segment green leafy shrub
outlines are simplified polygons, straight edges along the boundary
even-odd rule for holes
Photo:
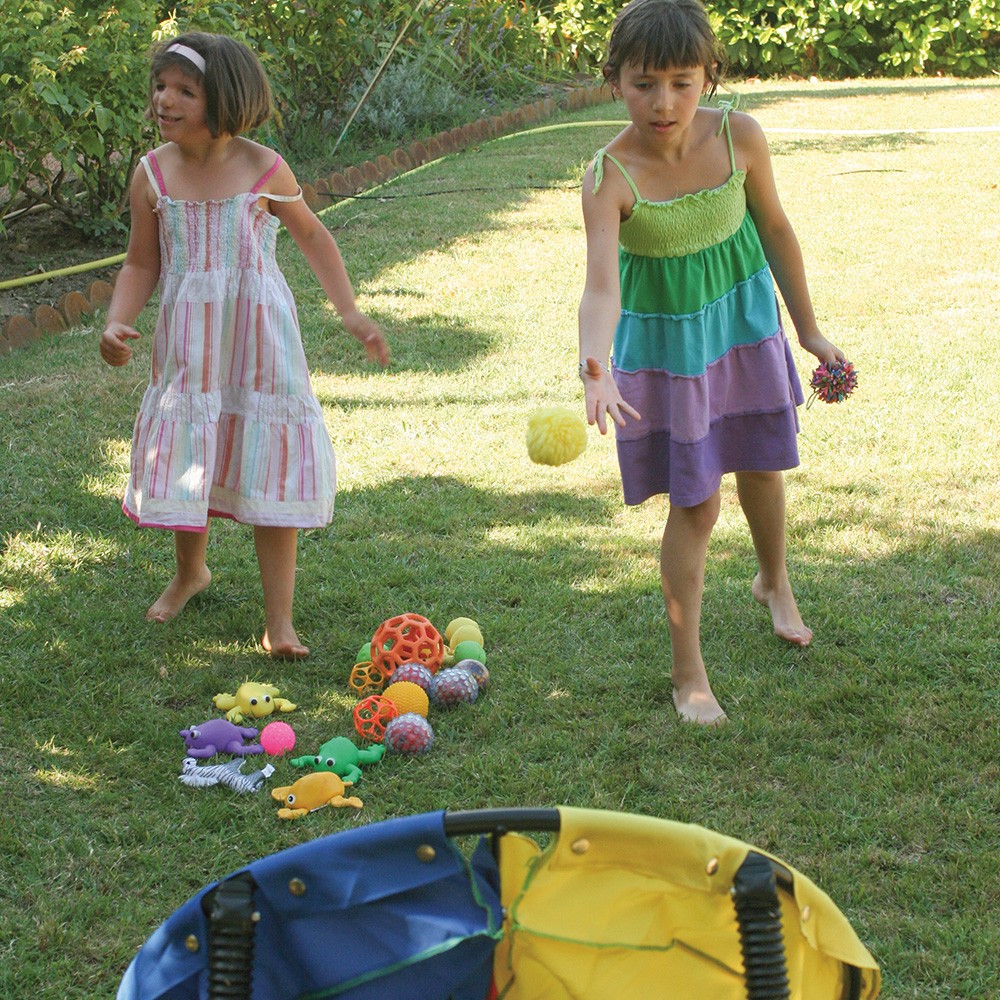
[[[608,0],[561,0],[540,10],[536,20],[536,29],[544,43],[543,50],[546,63],[554,69],[569,72],[587,72],[600,66],[604,58],[613,20],[620,5]]]
[[[997,69],[1000,58],[1000,4],[995,0],[974,0],[970,3],[961,3],[948,0],[923,4],[923,16],[918,18],[907,17],[902,4],[889,1],[880,8],[883,24],[891,23],[892,29],[887,35],[888,46],[883,46],[878,56],[879,63],[890,73],[916,73],[937,72],[960,75],[977,74]]]
[[[722,3],[709,1],[708,6],[718,34],[728,53],[732,71],[745,75],[815,74],[830,77],[883,74],[896,76],[933,74],[974,75],[995,71],[1000,65],[1000,1],[988,0],[793,0],[778,4],[764,0]]]
[[[439,3],[421,29],[421,43],[445,47],[464,90],[487,96],[519,94],[538,83],[544,74],[545,56],[544,41],[536,30],[536,10],[526,2],[495,3],[482,0],[467,0],[463,3]]]
[[[143,0],[120,0],[79,14],[48,0],[20,0],[15,11],[5,6],[0,17],[0,187],[6,188],[5,211],[44,203],[61,212],[88,234],[101,235],[120,227],[130,172],[151,131],[142,119],[146,101],[146,50],[157,25]]]
[[[229,0],[234,20],[260,55],[272,85],[277,113],[277,125],[285,146],[299,147],[334,129],[352,86],[379,63],[412,5],[381,0],[325,0],[309,4],[294,0],[253,0],[238,6]]]
[[[389,66],[365,99],[353,123],[356,136],[368,135],[395,140],[403,139],[422,132],[435,132],[452,126],[468,106],[468,102],[449,76],[448,67],[432,54],[407,54]],[[360,80],[351,91],[351,106],[355,105],[364,95],[368,81]]]

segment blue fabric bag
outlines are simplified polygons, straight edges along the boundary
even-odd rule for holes
[[[469,860],[445,833],[443,811],[378,823],[333,834],[261,859],[201,891],[166,920],[135,956],[119,986],[118,1000],[202,1000],[211,995],[238,995],[241,977],[252,978],[252,1000],[319,1000],[324,997],[363,1000],[396,996],[417,1000],[482,1000],[490,990],[494,944],[503,934],[496,861],[482,840]],[[232,906],[231,931],[219,932],[217,921],[210,925],[206,912],[221,906]]]

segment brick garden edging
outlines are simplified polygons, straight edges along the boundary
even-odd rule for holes
[[[490,118],[483,118],[464,126],[441,132],[425,141],[414,141],[407,148],[399,147],[388,156],[384,155],[302,185],[304,200],[314,210],[326,207],[446,155],[541,122],[559,110],[573,110],[608,101],[608,91],[599,87],[579,87],[568,92],[562,101],[549,97]],[[65,332],[109,306],[114,283],[95,279],[82,291],[71,291],[61,296],[53,305],[38,305],[31,315],[16,315],[9,318],[0,332],[0,355],[31,343],[48,334]]]

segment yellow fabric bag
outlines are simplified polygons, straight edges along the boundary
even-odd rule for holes
[[[494,974],[498,996],[504,1000],[633,1000],[645,997],[710,998],[714,1000],[746,1000],[747,992],[739,930],[731,892],[735,875],[753,848],[744,843],[697,826],[646,817],[560,807],[560,829],[545,851],[530,837],[508,832],[500,842],[501,898],[506,911],[505,934],[495,953]],[[782,873],[778,889],[790,997],[796,1000],[857,996],[861,1000],[875,1000],[881,987],[880,968],[831,899],[805,877],[772,857]]]

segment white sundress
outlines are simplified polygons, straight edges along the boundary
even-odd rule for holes
[[[205,531],[210,516],[225,516],[252,525],[306,528],[326,526],[332,518],[336,478],[334,453],[319,403],[312,391],[292,293],[274,258],[279,220],[259,206],[260,190],[281,163],[280,155],[251,191],[213,202],[176,201],[169,196],[153,152],[140,160],[159,196],[157,206],[161,260],[159,313],[154,337],[150,380],[134,426],[130,475],[122,510],[140,526]],[[297,201],[296,196],[266,195],[271,200]]]

